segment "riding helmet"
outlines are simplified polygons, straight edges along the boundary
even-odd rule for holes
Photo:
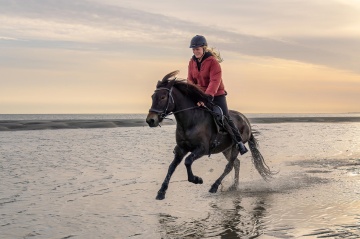
[[[194,36],[191,40],[190,47],[188,48],[194,48],[198,47],[207,46],[207,42],[204,36],[200,35],[198,35]]]

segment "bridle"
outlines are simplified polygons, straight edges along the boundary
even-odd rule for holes
[[[170,89],[169,89],[165,87],[161,87],[157,88],[154,92],[156,92],[162,90],[167,90],[168,92],[168,99],[166,107],[164,110],[161,110],[153,108],[150,109],[149,112],[153,112],[158,114],[160,119],[168,119],[173,120],[169,118],[166,118],[167,116],[178,113],[184,111],[199,108],[202,106],[196,106],[183,109],[173,112],[167,112],[169,107],[170,103],[174,104],[175,102],[172,94],[173,90],[173,86],[172,85]]]
[[[158,88],[153,92],[156,92],[162,90],[167,90],[168,92],[168,98],[166,108],[164,110],[160,110],[152,108],[148,111],[151,112],[153,112],[158,114],[161,119],[163,119],[167,117],[167,116],[172,114],[172,112],[167,113],[170,103],[175,103],[172,94],[173,86],[169,89],[165,87],[162,87]]]

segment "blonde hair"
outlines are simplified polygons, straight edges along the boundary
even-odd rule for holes
[[[206,52],[210,52],[216,59],[219,63],[223,62],[223,58],[221,57],[220,52],[216,50],[216,49],[212,47],[204,46],[204,51]]]

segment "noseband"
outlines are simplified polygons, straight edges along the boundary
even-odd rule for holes
[[[160,110],[152,108],[148,111],[150,112],[153,112],[159,114],[159,116],[162,120],[163,119],[167,116],[173,113],[170,113],[172,112],[167,113],[170,103],[175,103],[172,94],[173,86],[169,89],[165,87],[161,87],[156,89],[155,92],[162,90],[167,90],[168,92],[168,99],[166,108],[164,110]]]

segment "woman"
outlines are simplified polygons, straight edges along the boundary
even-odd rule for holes
[[[229,120],[229,124],[231,127],[236,138],[236,143],[240,154],[244,154],[248,151],[242,141],[239,131],[230,118],[226,100],[226,93],[222,79],[222,73],[221,68],[219,63],[223,61],[220,55],[211,48],[208,48],[207,43],[205,37],[200,35],[196,35],[191,39],[190,48],[192,48],[194,54],[190,60],[188,68],[188,77],[187,79],[188,83],[195,84],[213,100],[214,104],[218,105],[222,110],[224,114]]]

